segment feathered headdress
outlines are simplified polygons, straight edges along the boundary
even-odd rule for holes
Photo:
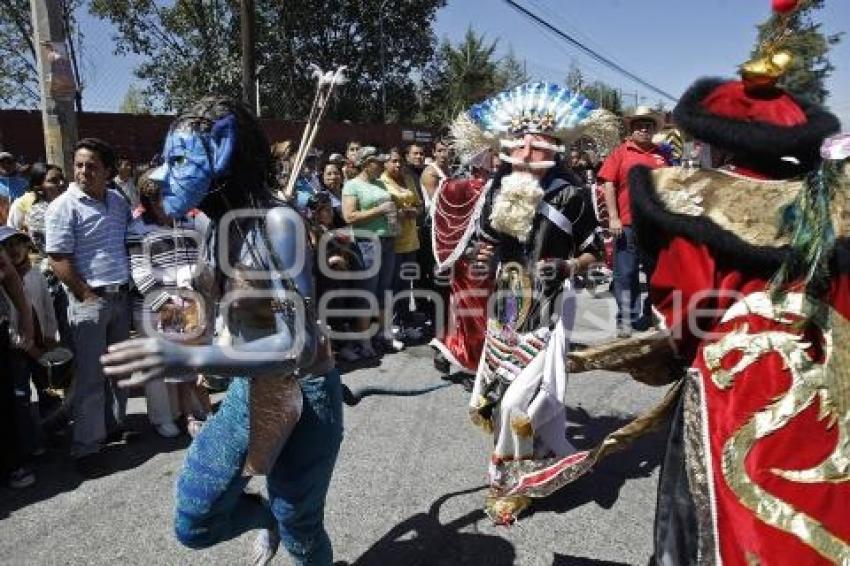
[[[583,136],[591,137],[601,148],[609,151],[619,143],[619,119],[608,111],[596,108],[593,102],[581,94],[552,83],[538,82],[524,84],[471,107],[468,111],[461,113],[451,125],[451,134],[454,140],[454,148],[462,159],[469,160],[486,149],[498,149],[501,139],[512,139],[528,133],[544,134],[559,139],[563,144],[568,144]]]

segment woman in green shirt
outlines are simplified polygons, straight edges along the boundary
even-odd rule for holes
[[[345,183],[342,193],[342,213],[345,221],[354,228],[366,271],[371,275],[363,280],[364,288],[374,296],[378,307],[378,333],[373,340],[378,347],[386,351],[399,351],[404,345],[392,337],[391,324],[385,320],[384,306],[388,299],[392,304],[392,285],[395,262],[395,238],[397,230],[397,210],[390,193],[379,179],[388,156],[378,154],[376,147],[364,146],[358,151],[356,164],[360,171],[358,175]],[[358,358],[369,358],[377,355],[368,338],[362,338],[355,348],[343,348],[340,353],[344,360],[353,361]],[[356,330],[363,333],[369,330],[370,320],[367,316],[356,320]]]

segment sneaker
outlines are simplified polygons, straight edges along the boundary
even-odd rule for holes
[[[618,326],[616,334],[617,338],[627,338],[631,337],[632,333],[632,328],[628,326]]]
[[[154,426],[156,430],[159,435],[165,438],[173,438],[179,436],[181,433],[180,429],[172,422],[169,422]]]
[[[358,361],[361,357],[357,350],[357,347],[353,344],[349,343],[339,350],[338,357],[344,361],[349,362],[354,362]]]
[[[13,489],[23,489],[34,485],[36,481],[35,474],[29,469],[25,467],[19,467],[10,473],[8,485]]]
[[[374,341],[377,347],[387,353],[393,353],[402,351],[405,346],[402,341],[390,336],[385,336],[381,337],[376,337]]]

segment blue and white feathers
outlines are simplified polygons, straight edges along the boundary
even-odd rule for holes
[[[620,124],[616,116],[605,110],[597,109],[593,102],[581,94],[552,83],[537,82],[524,84],[511,90],[505,91],[481,103],[475,105],[458,117],[450,127],[455,144],[455,149],[462,158],[468,160],[486,149],[497,149],[500,139],[509,139],[519,137],[527,133],[543,134],[557,139],[566,144],[570,143],[583,136],[591,137],[603,148],[610,150],[619,143]]]

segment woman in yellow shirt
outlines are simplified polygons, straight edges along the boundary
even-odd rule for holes
[[[419,231],[417,225],[417,219],[422,211],[422,203],[415,188],[415,180],[405,169],[401,151],[396,146],[389,150],[389,159],[386,163],[381,178],[397,207],[397,234],[395,240],[396,263],[393,290],[396,295],[405,291],[413,289],[414,283],[420,276],[420,267],[417,261],[416,253],[420,248]],[[410,319],[409,300],[395,301],[395,317],[400,330],[398,338],[414,340],[422,337],[419,329],[409,327]]]

